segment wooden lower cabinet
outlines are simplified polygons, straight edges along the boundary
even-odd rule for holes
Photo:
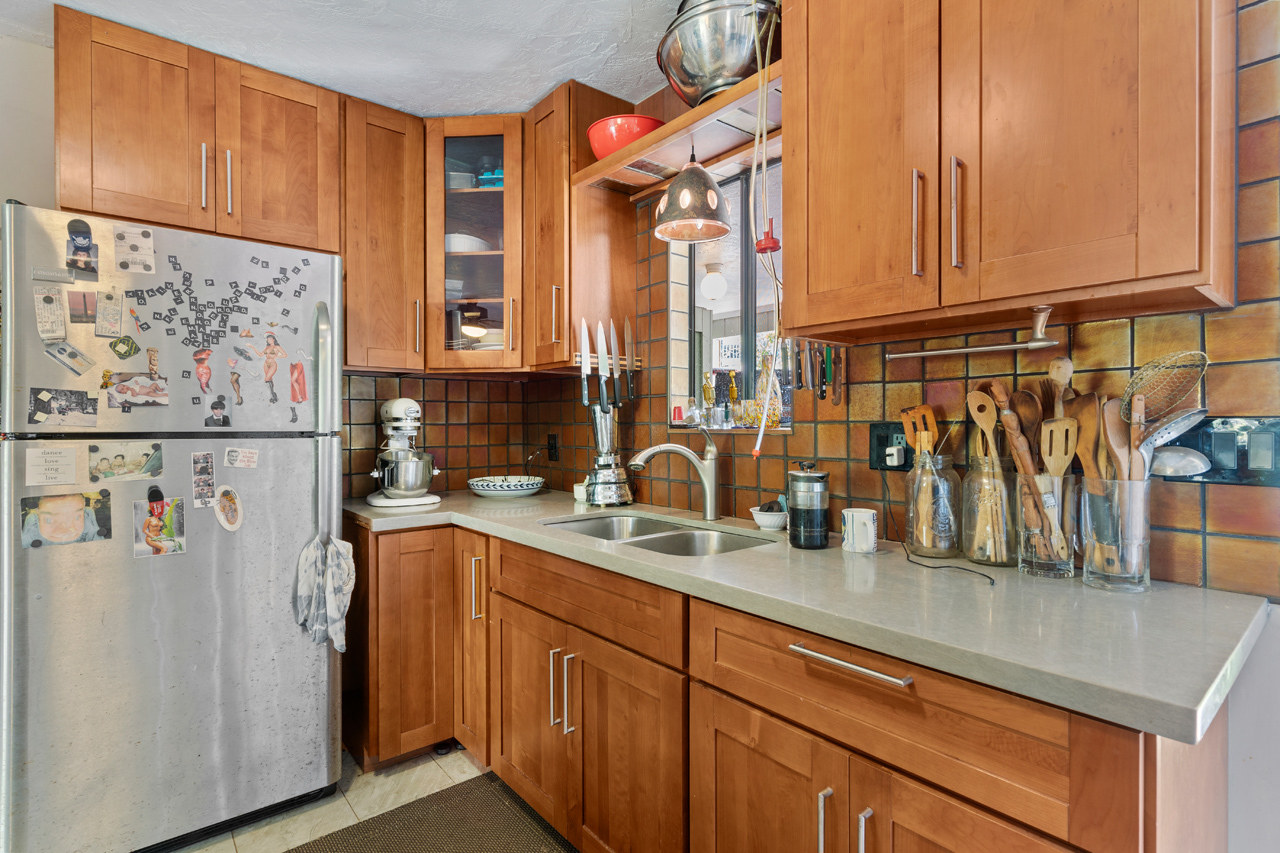
[[[581,851],[618,853],[685,850],[686,782],[685,736],[687,676],[495,593],[491,598],[491,637],[492,757],[495,772]]]
[[[354,543],[357,578],[348,615],[348,649],[343,666],[343,741],[349,752],[367,770],[388,763],[453,736],[454,626],[452,616],[454,592],[453,529],[437,528],[378,534],[356,526],[348,517],[343,537]]]
[[[454,736],[483,767],[489,765],[488,644],[488,579],[489,541],[487,537],[457,528],[454,532],[454,564],[455,568],[453,616],[455,629],[454,642]]]
[[[769,853],[821,851],[825,853],[1049,853],[1067,848],[904,777],[712,689],[694,683],[690,688],[690,849],[708,853]]]

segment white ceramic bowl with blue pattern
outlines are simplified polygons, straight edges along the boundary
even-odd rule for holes
[[[529,496],[535,494],[545,486],[545,479],[541,477],[513,475],[511,476],[492,476],[473,478],[468,481],[468,486],[473,493],[481,497],[494,498],[512,498]]]

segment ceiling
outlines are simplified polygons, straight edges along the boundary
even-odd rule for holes
[[[70,0],[63,4],[264,68],[417,115],[524,112],[560,83],[572,78],[634,103],[665,85],[654,58],[658,41],[674,16],[679,0],[267,0]],[[0,34],[52,46],[54,5],[48,0],[5,0],[0,5]]]

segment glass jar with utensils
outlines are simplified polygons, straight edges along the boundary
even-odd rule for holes
[[[1149,533],[1150,480],[1091,480],[1084,480],[1081,523],[1084,581],[1089,586],[1106,590],[1124,592],[1143,592],[1150,588]]]
[[[1039,577],[1054,578],[1074,578],[1077,479],[1074,475],[1056,476],[1045,474],[1025,475],[1019,474],[1016,479],[1018,565],[1021,572]]]
[[[1011,464],[994,456],[973,456],[962,485],[961,519],[963,554],[969,561],[985,565],[1008,566],[1017,565],[1018,551],[1013,535],[1014,524],[1009,515],[1011,499],[1016,493],[1016,480]]]
[[[961,524],[960,507],[961,483],[950,454],[936,454],[922,449],[917,451],[914,466],[906,477],[906,547],[909,552],[918,556],[943,558],[958,555],[961,547]],[[927,446],[930,442],[927,438],[919,446]]]

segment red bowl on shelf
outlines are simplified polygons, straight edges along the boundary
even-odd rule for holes
[[[663,126],[664,122],[650,116],[630,114],[607,117],[595,122],[588,129],[587,134],[592,149],[597,159],[603,159],[658,128]]]

